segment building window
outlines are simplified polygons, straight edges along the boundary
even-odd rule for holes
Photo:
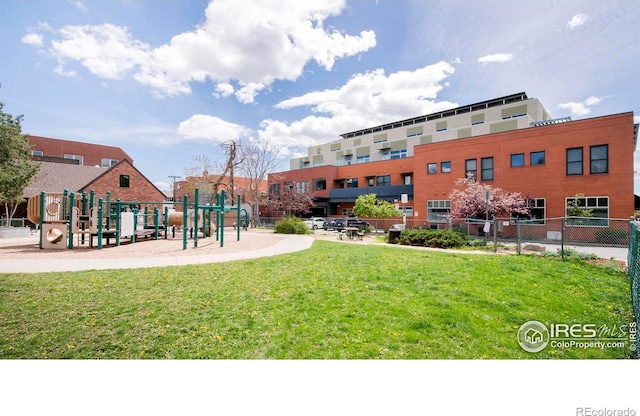
[[[280,189],[281,185],[279,184],[273,184],[269,185],[269,194],[272,195],[280,195]]]
[[[284,182],[284,187],[289,190],[292,190],[293,188],[293,182],[289,181],[285,181],[287,182]]]
[[[118,160],[114,159],[104,158],[102,158],[102,164],[101,162],[102,167],[108,167],[106,168],[113,166],[118,163]]]
[[[342,211],[342,216],[351,216],[352,214],[352,209],[347,208],[343,208]]]
[[[403,179],[404,185],[411,185],[412,175],[408,174],[406,175],[404,175]]]
[[[31,150],[31,155],[34,156],[43,156],[43,151],[35,150]]]
[[[538,165],[544,165],[545,163],[545,152],[543,151],[539,151],[535,152],[531,152],[530,155],[530,164],[531,166]]]
[[[358,178],[348,178],[346,181],[346,187],[349,188],[358,188]]]
[[[477,160],[475,159],[469,159],[465,161],[465,178],[467,178],[471,177],[471,179],[476,180],[477,176]]]
[[[299,193],[308,193],[310,189],[310,182],[308,181],[298,181],[300,182],[296,182],[296,192]]]
[[[441,162],[441,173],[450,173],[451,171],[451,161],[447,161],[445,162]]]
[[[482,170],[481,175],[481,180],[486,181],[490,181],[494,179],[494,172],[493,157],[490,157],[486,158],[482,158],[481,161],[481,166]]]
[[[546,206],[545,198],[531,198],[527,200],[527,206],[529,209],[529,215],[515,214],[511,214],[511,223],[515,223],[516,221],[520,221],[527,225],[544,225],[546,216],[545,213],[545,204]]]
[[[319,179],[314,179],[314,190],[318,191],[321,190],[326,190],[326,178],[317,178]]]
[[[411,206],[403,206],[401,205],[398,210],[406,217],[409,218],[413,217],[413,207]]]
[[[430,174],[436,174],[437,172],[437,163],[429,163],[427,166],[427,173]]]
[[[366,163],[370,161],[370,155],[368,154],[366,155],[361,155],[356,157],[356,162],[357,164],[362,163]]]
[[[407,156],[407,149],[402,149],[398,150],[392,150],[391,153],[391,159],[395,159],[406,158]]]
[[[121,188],[129,188],[130,186],[130,176],[128,175],[120,175],[119,180],[119,184]]]
[[[368,177],[367,180],[368,186],[370,187],[374,186],[375,177]]]
[[[376,185],[379,186],[390,186],[390,175],[384,175],[382,176],[377,176],[376,179]]]
[[[511,162],[510,166],[513,167],[519,167],[524,166],[524,153],[520,153],[518,154],[512,154],[511,157]]]
[[[595,146],[590,146],[590,173],[593,174],[608,173],[608,145],[599,145]]]
[[[64,154],[64,158],[66,159],[79,160],[78,165],[83,165],[83,156],[79,155],[68,154]]]
[[[583,147],[577,148],[570,148],[566,150],[566,160],[567,158],[566,173],[568,175],[583,175]]]
[[[382,152],[382,160],[389,160],[391,159],[391,155],[389,150],[385,150],[383,151]]]
[[[609,197],[576,197],[566,197],[566,207],[567,225],[572,225],[576,226],[580,225],[589,226],[608,226],[609,210]]]
[[[451,200],[428,200],[427,203],[427,222],[433,222],[446,223],[451,211]]]

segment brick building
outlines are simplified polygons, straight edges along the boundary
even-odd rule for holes
[[[118,147],[107,146],[34,136],[29,136],[29,141],[33,148],[32,153],[35,160],[41,161],[40,171],[24,191],[24,197],[28,198],[38,194],[42,191],[61,194],[64,190],[80,194],[84,192],[88,194],[93,190],[98,197],[106,198],[108,191],[112,200],[155,202],[162,202],[167,200],[166,195],[133,166],[132,158]],[[16,217],[26,217],[26,202],[17,209]]]
[[[633,154],[636,147],[638,125],[634,125],[632,112],[572,121],[568,118],[553,121],[539,101],[521,93],[341,135],[341,139],[308,149],[308,156],[291,160],[291,170],[272,174],[268,178],[270,193],[278,193],[285,185],[301,192],[310,191],[315,197],[314,215],[339,216],[350,214],[357,196],[375,192],[378,198],[391,201],[400,200],[402,194],[408,195],[408,203],[401,206],[412,225],[443,226],[451,209],[450,193],[456,187],[455,182],[470,172],[481,182],[529,197],[533,202],[532,216],[541,219],[566,216],[567,202],[578,194],[585,194],[578,202],[593,210],[594,216],[628,218],[634,213]]]
[[[109,167],[123,160],[128,160],[133,166],[133,161],[131,157],[119,147],[51,138],[38,136],[28,135],[29,143],[32,148],[32,155],[35,160],[39,160],[47,162],[72,163],[80,165],[91,166]]]

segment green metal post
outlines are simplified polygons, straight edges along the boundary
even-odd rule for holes
[[[98,202],[97,223],[97,230],[98,250],[102,249],[103,227],[102,221],[103,217],[103,199],[99,197]]]
[[[194,247],[198,247],[198,225],[199,203],[199,190],[196,186],[194,196],[194,205],[195,209],[194,216]]]
[[[132,209],[133,215],[133,234],[131,237],[131,242],[132,244],[135,243],[136,239],[137,221],[137,217],[139,212],[137,207],[135,207]]]
[[[148,206],[145,205],[144,212],[143,223],[145,229],[148,225]]]
[[[183,250],[187,250],[187,235],[188,215],[187,209],[188,207],[188,195],[184,193],[183,200]]]
[[[120,246],[120,242],[121,222],[120,219],[121,207],[120,200],[118,197],[116,200],[116,246]]]
[[[87,214],[87,196],[86,192],[82,192],[81,213],[84,216],[88,215]],[[85,232],[81,233],[81,244],[84,245],[85,243]],[[85,223],[83,222],[82,227],[83,232],[85,229]]]
[[[69,208],[68,223],[68,249],[73,249],[73,214],[75,202],[75,195],[76,194],[72,193],[69,196],[69,205],[68,210]]]
[[[155,231],[154,238],[156,240],[158,240],[159,222],[159,211],[157,207],[158,206],[154,207],[154,218],[153,216],[154,222],[154,227]]]
[[[225,217],[224,212],[224,206],[226,198],[225,197],[225,192],[223,189],[220,194],[220,198],[221,202],[220,204],[222,208],[220,220],[221,222],[220,226],[221,230],[220,235],[220,247],[222,248],[224,245],[224,222]]]
[[[167,239],[168,237],[168,208],[165,204],[164,209],[163,221],[164,231],[164,238]]]
[[[90,192],[89,206],[89,210],[90,210],[94,207],[95,199],[95,190],[92,189]]]
[[[42,245],[43,237],[43,231],[42,231],[44,219],[45,211],[45,205],[46,193],[43,191],[41,191],[39,205],[40,205],[39,210],[40,208],[39,229],[40,233],[39,238],[39,249],[43,249]]]

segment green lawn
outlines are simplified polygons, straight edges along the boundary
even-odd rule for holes
[[[619,327],[632,321],[628,279],[625,274],[580,262],[522,256],[455,254],[376,245],[341,244],[336,242],[318,241],[307,251],[268,258],[219,264],[145,269],[23,275],[0,274],[0,358],[169,358],[173,359],[196,358],[306,358],[357,359],[540,358],[631,358],[629,349],[551,349],[531,355],[520,348],[516,336],[519,326],[530,319],[548,323],[589,323]]]

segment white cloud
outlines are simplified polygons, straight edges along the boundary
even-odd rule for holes
[[[259,135],[281,147],[305,147],[338,139],[340,134],[397,120],[435,112],[455,107],[455,103],[434,100],[443,87],[442,82],[454,72],[454,67],[444,61],[412,71],[402,71],[386,75],[382,69],[354,75],[340,88],[309,93],[298,97],[294,97],[276,104],[275,108],[286,109],[301,106],[311,106],[313,112],[318,114],[289,123],[269,119],[262,122]]]
[[[227,97],[234,93],[234,88],[230,83],[226,82],[221,82],[216,85],[215,92],[213,95],[218,98],[223,97]]]
[[[202,23],[192,31],[176,34],[170,42],[154,49],[130,36],[128,29],[107,24],[96,26],[67,26],[59,31],[62,40],[53,42],[52,54],[59,59],[78,61],[99,77],[120,78],[129,70],[135,70],[134,79],[149,86],[160,96],[190,93],[190,83],[194,81],[203,82],[209,79],[225,84],[234,79],[243,86],[235,95],[244,103],[252,102],[257,94],[276,80],[297,80],[308,62],[313,61],[330,71],[337,59],[357,55],[377,45],[373,31],[363,31],[357,35],[344,34],[336,30],[325,29],[323,23],[329,17],[340,14],[345,6],[345,0],[330,0],[307,2],[296,0],[282,0],[274,3],[254,0],[216,0],[209,3]]]
[[[70,4],[71,4],[79,10],[83,11],[87,11],[88,9],[84,4],[82,1],[76,0],[68,0]]]
[[[43,45],[43,36],[38,34],[32,33],[23,36],[21,40],[21,41],[26,44],[32,45],[38,47],[42,47]]]
[[[634,116],[634,124],[640,124],[640,116]]]
[[[255,97],[259,92],[261,90],[266,86],[261,83],[248,83],[247,85],[243,85],[239,90],[235,92],[235,95],[240,102],[246,104],[254,102]]]
[[[113,79],[121,79],[125,73],[138,65],[144,64],[148,59],[147,53],[149,46],[133,39],[127,29],[109,24],[103,24],[96,26],[66,26],[59,31],[62,39],[52,41],[52,53],[62,62],[69,60],[77,60],[91,72],[99,77]]]
[[[571,116],[578,117],[585,117],[591,113],[591,107],[600,103],[603,100],[600,98],[591,96],[582,102],[572,102],[562,103],[558,105],[558,108],[563,109],[569,109]]]
[[[199,140],[212,141],[222,143],[231,140],[238,140],[251,134],[251,130],[241,125],[225,121],[217,117],[208,115],[200,115],[194,115],[188,119],[180,123],[177,132],[180,135],[189,140]]]
[[[567,24],[567,25],[571,31],[572,30],[587,23],[590,19],[588,15],[581,13],[574,15],[570,21]]]
[[[497,53],[499,54],[494,54],[483,56],[479,58],[478,57],[478,62],[481,63],[485,64],[490,63],[501,63],[510,61],[513,59],[513,55],[510,53]]]

